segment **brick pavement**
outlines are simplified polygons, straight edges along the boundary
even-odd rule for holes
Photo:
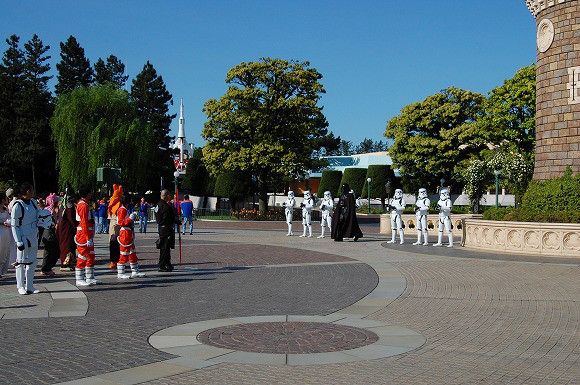
[[[298,384],[324,383],[335,384],[499,384],[579,384],[580,380],[580,271],[579,265],[469,259],[441,256],[431,257],[382,248],[384,257],[398,267],[407,279],[407,287],[404,293],[382,311],[370,317],[407,327],[422,333],[427,337],[427,343],[418,350],[389,358],[363,362],[317,366],[290,367],[260,365],[222,364],[150,382],[147,384],[160,385],[201,383],[208,384]],[[364,252],[377,251],[379,246],[366,243]],[[356,250],[349,245],[348,252]]]
[[[226,317],[297,313],[311,315],[330,313],[356,302],[372,290],[377,285],[377,276],[371,268],[364,264],[347,264],[257,268],[243,267],[249,264],[266,263],[278,260],[288,261],[288,248],[273,247],[269,251],[266,245],[252,246],[258,257],[255,261],[247,258],[251,254],[247,245],[232,244],[211,257],[213,262],[222,255],[224,264],[211,264],[211,268],[192,271],[176,271],[170,274],[125,282],[106,278],[105,284],[84,289],[89,302],[89,310],[85,318],[52,318],[29,320],[2,320],[0,339],[0,383],[21,384],[50,384],[137,366],[168,359],[174,357],[149,346],[147,339],[154,332],[177,324]],[[310,250],[290,250],[297,259],[312,262],[331,260],[343,261],[349,259],[341,256],[321,255]],[[207,262],[206,255],[209,249],[188,247],[188,263]],[[144,250],[153,245],[153,238],[141,237],[140,244]],[[34,364],[26,362],[29,357],[34,357]],[[107,262],[100,257],[99,266]],[[237,260],[226,255],[240,256]]]

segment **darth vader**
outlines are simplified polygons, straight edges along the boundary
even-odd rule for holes
[[[341,190],[341,195],[333,213],[332,220],[331,238],[338,242],[343,241],[344,238],[352,238],[356,241],[363,236],[359,226],[356,214],[355,198],[348,184],[343,184]]]

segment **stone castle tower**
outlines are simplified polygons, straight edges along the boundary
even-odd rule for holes
[[[569,165],[575,174],[580,172],[580,0],[526,0],[527,6],[535,17],[537,26],[537,58],[536,149],[534,179],[549,179],[562,175]]]

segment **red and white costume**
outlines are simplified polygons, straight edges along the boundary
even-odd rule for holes
[[[76,209],[76,217],[78,224],[75,239],[77,247],[76,282],[77,286],[84,286],[102,283],[94,278],[95,254],[93,240],[95,223],[92,210],[88,201],[82,198],[77,202]]]
[[[136,217],[135,212],[130,216],[127,209],[121,204],[116,213],[117,218],[117,222],[120,227],[119,235],[117,239],[120,246],[120,257],[117,266],[118,278],[125,279],[145,276],[143,273],[139,272],[138,266],[138,262],[134,241],[134,220]],[[131,276],[125,274],[125,265],[128,259],[132,272]]]

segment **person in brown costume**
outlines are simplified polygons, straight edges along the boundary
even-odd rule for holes
[[[76,210],[74,204],[74,191],[69,187],[63,201],[63,205],[59,211],[59,217],[56,229],[57,238],[59,243],[60,252],[61,270],[65,270],[74,271],[76,263],[76,244],[74,239],[78,223],[76,220]]]

